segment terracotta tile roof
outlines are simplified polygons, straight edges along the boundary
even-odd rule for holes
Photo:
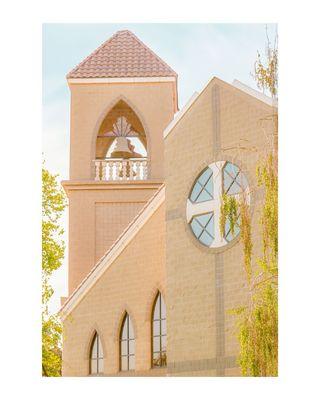
[[[162,60],[150,49],[143,43],[131,32],[127,30],[117,32],[77,66],[67,75],[67,78],[108,78],[131,77],[174,77],[178,75]]]

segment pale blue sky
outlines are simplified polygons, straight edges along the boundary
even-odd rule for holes
[[[133,32],[148,46],[178,73],[178,91],[180,108],[185,104],[195,91],[200,91],[211,77],[216,76],[231,83],[235,78],[256,89],[255,83],[251,75],[258,50],[263,53],[266,44],[265,24],[153,24],[44,24],[43,29],[43,150],[47,167],[51,172],[59,174],[63,180],[68,178],[69,156],[69,91],[65,77],[68,72],[114,33],[119,30],[128,29]],[[67,282],[66,269],[66,262],[63,267],[54,275],[53,284],[56,292],[52,302],[52,310],[57,310],[59,303],[59,297],[66,295]],[[269,38],[273,41],[277,25],[268,24]]]

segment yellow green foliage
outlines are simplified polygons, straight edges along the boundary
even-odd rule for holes
[[[64,242],[60,239],[63,232],[59,225],[59,220],[66,205],[65,196],[57,181],[57,176],[51,175],[44,167],[42,170],[42,376],[61,376],[61,325],[57,316],[49,314],[48,305],[50,299],[53,293],[53,289],[49,283],[52,273],[60,267],[64,256]]]
[[[244,376],[277,376],[278,370],[278,187],[277,170],[273,156],[269,155],[265,160],[261,161],[257,169],[257,176],[258,184],[264,191],[264,197],[261,212],[260,224],[261,228],[262,255],[256,259],[256,265],[252,267],[252,253],[253,249],[251,233],[252,224],[249,207],[244,197],[237,202],[234,197],[224,195],[222,203],[220,223],[222,227],[227,219],[236,221],[240,213],[241,240],[243,249],[244,265],[248,285],[249,303],[231,311],[237,316],[238,337],[240,346],[239,365]]]
[[[278,180],[277,159],[278,141],[277,112],[270,116],[274,123],[274,129],[271,148],[268,156],[261,159],[256,172],[258,185],[263,191],[263,199],[260,211],[261,253],[252,265],[252,253],[253,249],[251,233],[252,222],[248,204],[242,198],[236,205],[236,212],[234,209],[235,205],[231,204],[231,200],[224,196],[221,211],[221,227],[228,217],[230,221],[240,214],[241,241],[243,246],[244,268],[247,277],[249,301],[237,309],[231,311],[236,315],[240,348],[239,362],[243,376],[278,376],[278,370]],[[273,97],[277,97],[278,85],[278,58],[277,35],[273,49],[267,35],[266,62],[262,60],[260,52],[255,63],[254,77],[259,88],[268,90]]]
[[[265,61],[258,51],[257,59],[254,66],[254,77],[257,83],[257,85],[260,89],[269,91],[272,97],[277,97],[278,87],[278,50],[277,35],[275,38],[275,42],[273,47],[271,46],[267,33],[267,44],[265,54]]]

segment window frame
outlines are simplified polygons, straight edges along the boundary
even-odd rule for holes
[[[167,317],[166,304],[162,292],[158,291],[153,303],[152,311],[151,316],[151,369],[166,368],[167,366],[167,346],[165,346],[165,350],[163,350],[163,338],[165,337],[167,342],[167,327],[165,330],[165,334],[162,334],[163,325],[163,321],[167,322]],[[154,338],[159,336],[159,351],[154,351]],[[154,322],[159,322],[159,335],[154,336]],[[160,355],[160,365],[154,365],[154,354],[157,353]],[[155,320],[155,312],[158,300],[159,302],[159,318]],[[162,308],[162,301],[164,305],[164,313],[165,317],[163,319]],[[163,355],[165,356],[163,359]]]
[[[222,196],[225,192],[229,196],[234,196],[238,201],[243,192],[247,202],[250,206],[250,192],[248,179],[241,168],[235,163],[232,161],[226,160],[224,161],[217,161],[210,164],[203,168],[194,181],[188,195],[186,210],[186,220],[193,238],[202,246],[209,249],[220,249],[235,241],[240,235],[240,230],[230,238],[229,234],[224,226],[223,233],[220,229],[221,202]],[[209,246],[198,238],[191,225],[194,218],[196,218],[204,214],[208,214],[213,212],[213,219],[214,223],[213,232],[213,240]],[[199,202],[191,200],[191,195],[198,181],[208,168],[210,168],[212,172],[211,176],[213,188],[212,199]],[[228,164],[235,167],[238,170],[233,179],[228,170],[225,170]],[[224,177],[227,173],[232,181],[226,191],[224,185],[225,187]],[[228,193],[234,184],[238,185],[240,189],[239,193],[229,194]],[[239,175],[244,181],[242,182],[238,180]]]
[[[128,312],[125,312],[125,314],[123,317],[120,330],[119,337],[119,371],[121,372],[125,372],[134,371],[135,369],[135,330],[133,325],[132,320]],[[122,369],[122,359],[123,357],[127,357],[126,358],[127,369]],[[126,336],[125,339],[122,339],[122,335],[124,327],[126,322],[127,322]],[[126,354],[123,355],[122,350],[122,342],[126,342]],[[132,355],[130,352],[130,342],[132,342],[133,340],[134,346],[134,352]],[[130,368],[130,358],[134,358],[134,368]],[[132,328],[133,334],[133,338],[130,338],[130,331],[129,333],[130,323]]]
[[[104,374],[104,352],[102,342],[100,336],[96,330],[91,341],[89,356],[89,375],[93,375],[92,376]],[[97,345],[97,358],[93,357],[93,349],[96,341]],[[92,367],[92,362],[95,361],[96,363],[96,372],[93,372]],[[100,371],[99,366],[99,362],[101,359],[103,363],[102,370],[103,371]],[[100,346],[101,344],[101,348],[100,350]]]

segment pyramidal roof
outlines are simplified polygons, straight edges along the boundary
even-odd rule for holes
[[[127,30],[117,32],[86,58],[67,75],[67,78],[109,78],[132,77],[176,77],[177,75],[168,65],[131,32]]]

